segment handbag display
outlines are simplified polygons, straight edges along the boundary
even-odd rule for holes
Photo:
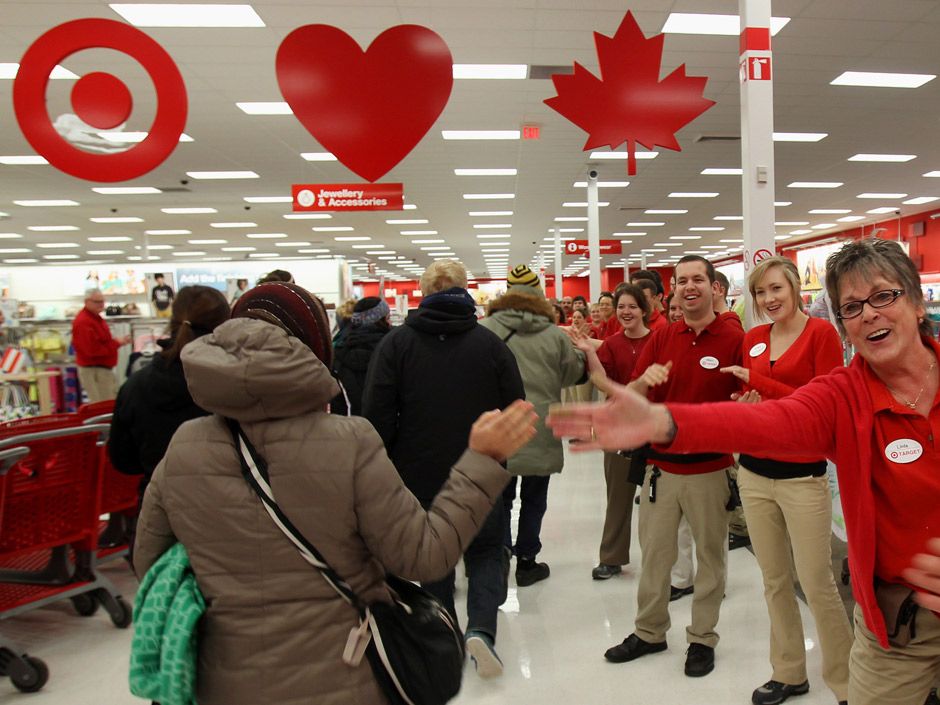
[[[465,654],[464,639],[458,627],[445,608],[430,594],[417,585],[393,575],[386,575],[386,584],[392,595],[393,603],[376,602],[370,605],[364,603],[344,580],[336,573],[308,539],[301,534],[277,504],[272,492],[266,463],[243,433],[237,421],[227,419],[237,450],[243,476],[256,493],[275,524],[296,547],[305,561],[317,569],[332,588],[359,613],[359,625],[351,630],[342,658],[350,667],[359,665],[364,655],[368,658],[377,682],[391,702],[397,705],[444,705],[460,691]]]

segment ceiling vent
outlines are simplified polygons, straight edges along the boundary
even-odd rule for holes
[[[570,65],[531,65],[529,71],[529,79],[550,79],[552,75],[560,74],[567,75],[574,73],[574,66]]]
[[[693,141],[697,143],[702,142],[736,142],[741,140],[740,135],[724,134],[699,134]]]

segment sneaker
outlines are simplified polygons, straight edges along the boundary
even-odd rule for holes
[[[623,568],[619,565],[616,565],[601,563],[592,570],[592,578],[595,580],[605,580],[621,573]]]
[[[729,533],[729,537],[728,546],[729,550],[733,550],[751,545],[751,541],[749,536],[733,534],[734,533]]]
[[[706,675],[714,669],[714,648],[698,643],[691,643],[687,651],[687,656],[685,664],[685,675],[692,677],[701,677]]]
[[[801,695],[806,694],[809,690],[808,680],[798,685],[785,684],[774,680],[770,680],[755,690],[752,695],[752,701],[753,705],[777,705],[783,702],[792,695]]]
[[[608,649],[604,655],[605,659],[613,663],[622,663],[634,660],[648,654],[664,651],[668,648],[666,641],[655,643],[647,642],[640,638],[636,634],[632,634],[621,642],[622,643]]]
[[[503,672],[503,665],[495,650],[492,638],[484,632],[473,630],[469,630],[466,635],[465,640],[466,649],[475,667],[477,673],[481,678],[488,679],[501,676]]]
[[[694,593],[694,586],[690,586],[685,588],[679,588],[674,586],[670,586],[670,596],[669,601],[675,601],[683,597]]]
[[[537,562],[532,558],[518,558],[516,570],[515,574],[517,586],[521,587],[528,586],[545,579],[549,577],[550,573],[550,569],[547,563],[541,563]]]

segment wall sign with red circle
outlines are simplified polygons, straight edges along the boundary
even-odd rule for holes
[[[773,256],[773,253],[767,249],[758,249],[753,256],[753,263],[756,265],[762,261]]]

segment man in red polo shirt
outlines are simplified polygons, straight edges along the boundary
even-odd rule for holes
[[[654,280],[642,277],[631,278],[632,282],[643,290],[650,307],[650,312],[647,323],[647,327],[652,332],[668,327],[669,323],[665,316],[661,313],[662,307],[662,297],[657,284]]]
[[[727,470],[734,462],[729,454],[703,454],[683,456],[656,453],[654,447],[641,494],[639,536],[643,556],[634,633],[604,654],[610,662],[624,662],[667,649],[665,635],[669,628],[670,571],[677,558],[677,532],[682,516],[688,520],[697,548],[699,563],[695,578],[691,625],[687,629],[688,648],[685,674],[692,677],[707,675],[714,668],[714,650],[719,638],[715,630],[725,586],[729,488]],[[675,269],[676,291],[685,318],[655,334],[644,349],[634,369],[632,387],[656,402],[726,402],[739,385],[718,371],[729,360],[741,360],[743,330],[718,317],[712,307],[716,276],[712,264],[702,257],[690,255],[679,260]]]
[[[101,316],[105,306],[105,299],[100,289],[89,289],[85,295],[84,306],[74,319],[72,325],[72,345],[75,351],[79,380],[87,396],[90,403],[116,398],[117,394],[117,383],[113,369],[117,364],[117,352],[120,347],[130,342],[130,335],[117,339],[113,338],[109,326]]]

